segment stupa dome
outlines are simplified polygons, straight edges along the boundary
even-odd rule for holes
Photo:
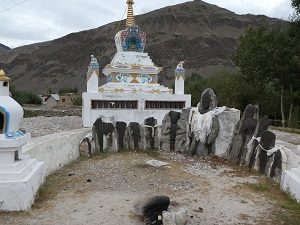
[[[0,139],[4,137],[5,138],[17,138],[24,135],[20,130],[19,132],[20,126],[20,124],[24,114],[22,106],[9,96],[9,83],[10,79],[8,78],[3,70],[0,70]]]

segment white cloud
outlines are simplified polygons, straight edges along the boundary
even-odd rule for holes
[[[126,8],[125,0],[111,0],[107,1],[101,0],[28,0],[23,3],[7,11],[0,13],[0,42],[11,47],[16,47],[21,45],[50,40],[63,36],[69,33],[98,27],[107,23],[120,20]],[[245,14],[249,13],[256,14],[264,14],[268,16],[287,19],[291,11],[290,4],[290,0],[206,0],[206,2],[225,8],[240,14]],[[136,3],[134,8],[136,13],[145,13],[166,6],[185,2],[188,0],[153,0],[149,1],[141,0],[135,0]],[[19,0],[0,0],[0,11],[10,7],[21,1]]]

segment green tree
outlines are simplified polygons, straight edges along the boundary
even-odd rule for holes
[[[82,106],[82,97],[81,96],[77,96],[73,99],[72,100],[73,105],[78,106]]]
[[[295,14],[293,14],[297,17],[295,18],[296,20],[299,19],[300,15],[300,0],[292,0],[292,7],[294,8],[295,12]]]
[[[254,88],[256,95],[260,96],[265,94],[267,87],[270,83],[277,84],[277,89],[279,89],[281,93],[281,109],[282,125],[285,126],[285,117],[284,100],[285,92],[293,86],[296,78],[294,73],[295,67],[296,52],[295,51],[295,42],[288,34],[287,29],[283,29],[282,27],[276,27],[269,29],[265,27],[260,27],[258,28],[249,28],[244,35],[240,37],[240,44],[233,58],[234,63],[238,66],[245,80]]]
[[[58,92],[58,94],[63,95],[63,94],[72,93],[78,93],[78,89],[76,88],[61,88]]]
[[[207,80],[202,78],[201,75],[196,73],[192,73],[191,77],[187,78],[185,82],[185,93],[190,94],[191,94],[192,98],[192,106],[197,106],[198,102],[199,103],[202,91],[206,88],[207,88]]]
[[[30,92],[25,91],[21,91],[17,90],[16,89],[14,86],[11,86],[10,89],[12,96],[20,105],[28,104],[32,104],[41,105],[42,103],[42,102],[41,98],[37,95]]]

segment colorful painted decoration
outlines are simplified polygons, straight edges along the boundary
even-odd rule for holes
[[[123,51],[130,51],[143,52],[144,50],[146,39],[146,35],[144,32],[140,31],[140,28],[136,25],[132,25],[134,26],[129,26],[126,30],[122,32],[122,43]]]
[[[121,83],[131,83],[129,82],[133,79],[132,78],[130,74],[119,74],[117,75],[116,76],[116,80]]]
[[[96,73],[99,77],[99,65],[95,56],[93,55],[91,55],[91,60],[88,68],[87,75],[87,80],[89,80],[94,72],[96,72]]]
[[[153,79],[152,76],[149,75],[139,74],[137,78],[137,79],[139,82],[140,83],[151,83]]]
[[[183,67],[184,61],[181,61],[177,66],[175,70],[175,78],[178,79],[182,78],[185,79],[185,69]]]
[[[110,76],[107,76],[107,80],[108,84],[110,82],[112,82],[112,75],[108,75]]]

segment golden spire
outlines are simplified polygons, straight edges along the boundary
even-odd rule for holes
[[[8,78],[3,70],[1,68],[0,73],[0,81],[10,81],[10,78]]]
[[[133,12],[133,7],[134,1],[132,0],[127,0],[128,9],[127,14],[126,27],[128,27],[134,25],[135,25],[134,17]]]

